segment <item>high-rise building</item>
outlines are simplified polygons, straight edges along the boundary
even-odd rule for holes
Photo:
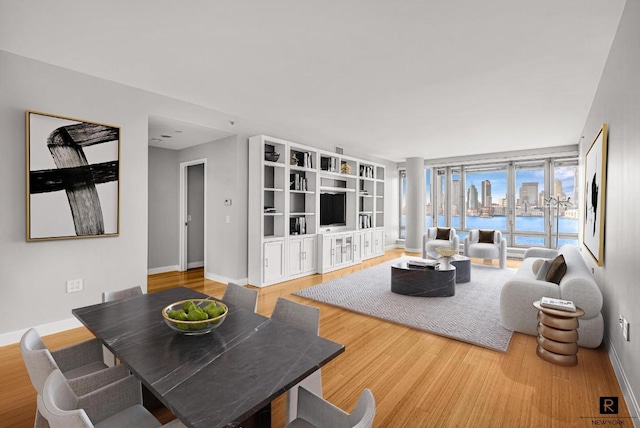
[[[561,180],[555,180],[554,187],[553,195],[554,197],[563,199],[567,197],[563,191],[563,188]]]
[[[478,209],[478,193],[477,189],[475,185],[471,184],[467,192],[467,205],[468,203],[467,210],[471,213],[477,213]]]
[[[460,202],[460,184],[461,184],[459,179],[452,179],[452,190],[451,195],[452,199],[451,204],[452,211],[452,215],[455,216],[459,215],[459,209],[458,209]]]
[[[539,182],[526,182],[521,185],[519,193],[519,204],[523,207],[529,207],[538,206],[538,188]]]
[[[487,208],[492,206],[491,188],[491,184],[490,180],[483,180],[481,184],[482,186],[482,193],[481,197],[482,207],[483,207]]]

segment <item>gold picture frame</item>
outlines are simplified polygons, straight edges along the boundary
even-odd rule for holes
[[[584,163],[585,178],[584,183],[584,216],[582,242],[585,247],[596,262],[598,266],[603,266],[604,258],[605,211],[606,193],[607,155],[608,129],[606,122],[601,127],[586,153]]]
[[[120,164],[120,127],[68,117],[28,110],[25,112],[26,120],[26,241],[115,236],[119,236]]]

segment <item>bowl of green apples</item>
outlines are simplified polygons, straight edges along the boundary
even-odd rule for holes
[[[215,328],[219,327],[225,319],[228,312],[228,307],[223,303],[219,301],[211,299],[191,299],[175,302],[169,305],[162,310],[162,316],[166,324],[173,330],[185,335],[200,335],[209,333]]]

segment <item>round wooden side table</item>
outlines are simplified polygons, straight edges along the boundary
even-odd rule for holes
[[[576,312],[572,312],[543,307],[540,305],[540,301],[536,301],[532,304],[538,311],[538,320],[537,355],[544,360],[554,364],[565,366],[574,366],[578,364],[577,355],[578,348],[577,344],[578,336],[577,330],[579,323],[577,319],[585,314],[583,309],[576,307]]]

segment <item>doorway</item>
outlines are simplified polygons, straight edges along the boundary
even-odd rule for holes
[[[192,161],[180,163],[180,231],[179,266],[181,272],[190,269],[204,267],[206,272],[206,220],[206,158]]]

